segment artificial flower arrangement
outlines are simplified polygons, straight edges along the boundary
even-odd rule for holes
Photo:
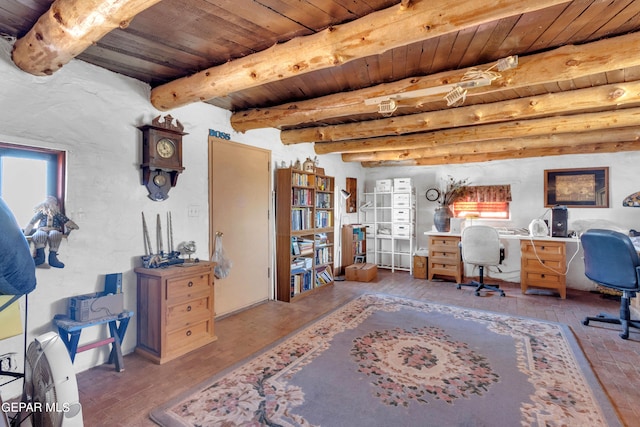
[[[440,197],[437,202],[442,206],[449,206],[455,202],[464,192],[465,188],[469,183],[469,179],[467,178],[459,180],[455,180],[452,176],[448,176],[448,178],[443,180],[443,184]]]

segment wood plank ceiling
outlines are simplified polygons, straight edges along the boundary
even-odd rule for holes
[[[285,145],[313,141],[317,154],[340,153],[345,161],[361,162],[366,166],[405,165],[432,165],[578,153],[592,153],[640,150],[640,0],[504,0],[473,2],[442,0],[25,0],[0,0],[0,34],[14,43],[13,60],[24,71],[38,75],[53,74],[73,57],[151,84],[151,104],[164,111],[193,102],[205,102],[232,111],[231,125],[238,131],[269,127],[279,128]],[[467,88],[466,97],[450,107],[444,97],[450,89],[469,77],[491,77],[487,85]],[[499,59],[517,56],[517,67],[504,70]]]

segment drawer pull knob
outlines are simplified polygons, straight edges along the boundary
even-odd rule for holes
[[[186,332],[186,336],[191,336],[192,334],[191,330],[189,330]]]
[[[191,281],[188,282],[188,287],[192,287],[193,286],[193,282]]]
[[[541,250],[544,250],[545,248],[544,244],[542,247],[541,245]]]
[[[189,304],[189,306],[187,306],[187,312],[189,312],[193,309],[192,308]]]
[[[544,274],[543,274],[541,274],[541,278],[543,278],[544,280],[545,276]]]

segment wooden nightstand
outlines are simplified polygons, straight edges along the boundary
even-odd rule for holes
[[[216,340],[214,332],[214,276],[213,271],[214,263],[202,262],[193,264],[154,269],[136,268],[137,280],[137,352],[159,364],[164,363]]]

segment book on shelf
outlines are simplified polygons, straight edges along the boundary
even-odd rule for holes
[[[327,233],[316,233],[314,239],[315,237],[315,244],[318,245],[326,245],[330,243],[328,238]]]
[[[322,266],[316,270],[316,286],[321,286],[333,282],[333,273],[331,267],[328,265]]]
[[[312,269],[312,259],[305,257],[297,257],[292,261],[290,269],[291,269],[291,274],[296,274],[308,270]]]
[[[327,264],[331,262],[332,261],[333,249],[332,247],[322,247],[316,249],[315,260],[316,264]]]
[[[312,275],[310,269],[299,274],[295,274],[291,276],[290,285],[290,289],[292,297],[302,292],[307,291],[312,289]]]
[[[325,228],[330,227],[334,224],[332,220],[333,216],[332,211],[316,211],[316,220],[315,224],[316,228]]]
[[[291,226],[292,230],[297,231],[301,230],[310,229],[312,225],[312,210],[307,207],[296,207],[291,209]]]

